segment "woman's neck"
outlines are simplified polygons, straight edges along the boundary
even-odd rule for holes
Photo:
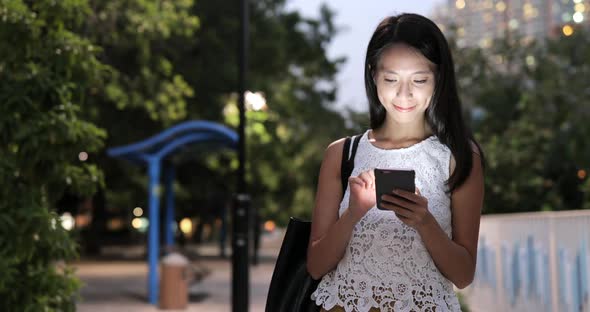
[[[373,139],[380,141],[397,142],[420,141],[433,134],[425,121],[408,124],[401,124],[394,121],[390,121],[386,119],[381,127],[373,130]]]

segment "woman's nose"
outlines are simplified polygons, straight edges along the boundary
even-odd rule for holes
[[[405,82],[400,83],[400,84],[396,94],[397,97],[403,97],[401,98],[408,97],[412,97],[413,95],[411,89],[410,84]]]

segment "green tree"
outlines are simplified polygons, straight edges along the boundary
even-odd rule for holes
[[[83,22],[89,11],[86,1],[44,1],[0,0],[0,155],[0,257],[0,309],[4,311],[69,311],[75,308],[76,291],[79,284],[72,271],[64,262],[77,256],[76,244],[62,227],[60,220],[53,209],[56,202],[65,191],[89,197],[102,182],[102,174],[96,166],[78,160],[78,154],[83,151],[92,152],[102,148],[106,133],[81,117],[80,111],[85,102],[85,95],[90,88],[101,84],[103,73],[107,68],[96,59],[99,48],[72,31]]]
[[[172,1],[140,0],[124,1],[89,0],[90,14],[77,31],[102,48],[97,58],[110,67],[104,84],[91,89],[87,94],[87,104],[82,109],[82,114],[109,133],[105,146],[110,147],[123,145],[147,138],[174,124],[187,119],[187,102],[194,94],[194,88],[190,86],[173,61],[174,56],[185,50],[184,43],[192,40],[199,25],[199,19],[188,10],[195,4],[192,0]],[[90,157],[105,171],[105,207],[96,207],[94,223],[87,233],[94,235],[106,235],[104,227],[109,217],[122,217],[127,226],[115,235],[123,239],[129,232],[133,206],[147,207],[147,179],[145,170],[107,156],[102,149]],[[188,193],[181,193],[179,199],[183,199]]]
[[[239,29],[238,6],[217,1],[182,1],[169,4],[170,18],[160,19],[148,14],[158,1],[137,0],[132,2],[109,1],[91,1],[93,12],[83,29],[92,40],[104,48],[100,59],[111,66],[113,75],[104,89],[97,89],[92,98],[92,105],[84,109],[85,114],[110,133],[107,145],[112,146],[126,144],[153,134],[172,124],[188,119],[203,119],[236,125],[225,118],[224,109],[235,104],[237,86]],[[250,164],[248,180],[257,206],[266,217],[282,217],[299,212],[309,215],[320,161],[324,149],[330,141],[346,134],[343,118],[331,109],[336,90],[334,77],[343,59],[327,59],[326,47],[338,31],[332,22],[333,11],[323,8],[319,19],[310,19],[286,10],[284,0],[250,1],[251,8],[248,89],[265,93],[269,108],[266,112],[249,113],[248,157]],[[222,186],[231,194],[237,162],[236,154],[221,153],[206,157],[196,154],[190,160],[179,163],[177,193],[180,214],[193,214],[200,204],[207,201],[215,187]],[[145,203],[147,181],[143,172],[124,163],[96,155],[97,160],[105,170],[108,205],[128,209]],[[177,102],[162,102],[151,106],[147,104],[160,96],[153,91],[171,83],[172,77],[182,82],[173,92],[179,97],[167,96]],[[158,70],[161,63],[166,63],[166,74]],[[139,32],[139,28],[156,30],[152,32]],[[174,107],[175,114],[168,114],[168,107]],[[157,31],[163,27],[170,32]],[[209,184],[202,181],[205,175]],[[144,74],[150,72],[149,80]]]
[[[322,7],[318,19],[310,19],[284,9],[285,1],[267,0],[252,3],[251,12],[250,38],[251,42],[249,76],[249,89],[265,94],[269,110],[260,112],[248,111],[247,148],[249,190],[253,196],[255,205],[263,217],[277,219],[281,222],[287,222],[290,214],[310,218],[320,164],[324,150],[330,142],[350,133],[341,114],[332,107],[337,89],[335,76],[344,58],[329,59],[326,54],[326,48],[339,31],[333,23],[334,12],[326,6]],[[211,38],[213,31],[223,38],[217,40],[224,43],[238,42],[238,25],[231,23],[232,15],[217,17],[219,3],[201,2],[195,7],[203,19],[201,31],[202,38]],[[220,97],[219,105],[223,108],[235,108],[219,110],[225,113],[226,122],[233,126],[237,124],[235,103],[236,95]],[[232,74],[237,72],[235,62],[221,66],[230,70],[207,70],[204,74],[219,75],[225,73],[222,81],[235,81]],[[221,45],[218,50],[207,51],[202,61],[206,64],[218,64],[212,60],[223,50]],[[220,28],[208,28],[208,20],[227,26]],[[204,90],[196,93],[196,101],[203,94]],[[235,59],[235,52],[226,58]],[[232,110],[234,114],[233,122],[231,116]]]
[[[492,47],[485,52],[476,48],[455,49],[456,58],[460,89],[466,105],[470,110],[477,139],[483,146],[486,153],[488,169],[486,175],[486,206],[484,212],[490,213],[574,209],[582,208],[583,199],[585,172],[590,166],[589,149],[586,140],[590,131],[587,122],[590,104],[584,93],[585,87],[584,82],[590,77],[589,48],[578,43],[589,41],[589,34],[578,30],[574,37],[558,37],[542,42],[525,42],[518,37],[496,41]]]

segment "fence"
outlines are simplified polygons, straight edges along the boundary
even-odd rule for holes
[[[481,222],[476,276],[473,284],[461,291],[473,312],[500,311],[538,311],[547,312],[590,311],[589,287],[590,277],[589,273],[590,267],[590,211],[577,211],[545,212],[483,216]]]

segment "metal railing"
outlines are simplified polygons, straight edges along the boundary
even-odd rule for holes
[[[482,312],[489,311],[551,311],[555,312],[578,311],[590,311],[589,285],[590,281],[590,210],[585,210],[572,211],[524,213],[483,216],[481,221],[476,276],[473,284],[461,291],[472,311]]]

